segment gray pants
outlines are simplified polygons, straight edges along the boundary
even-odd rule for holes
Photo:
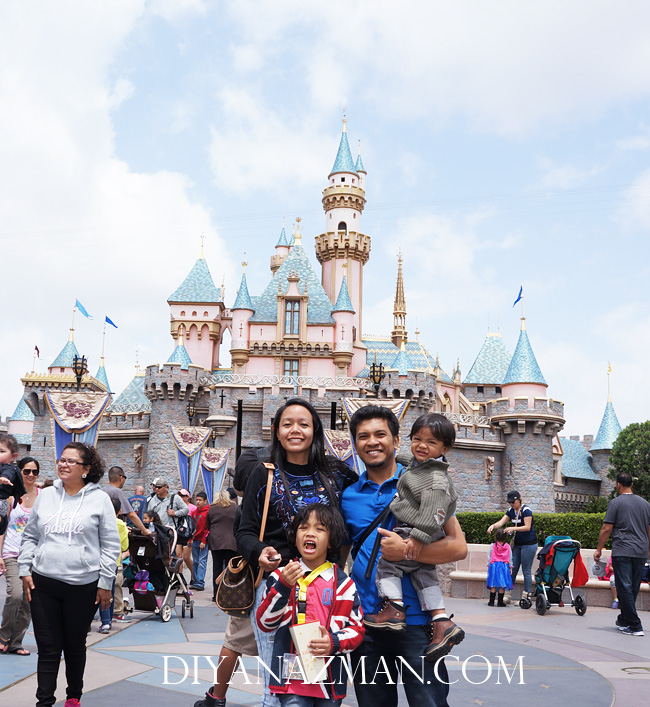
[[[396,562],[390,562],[381,557],[378,562],[376,576],[376,585],[380,597],[403,602],[402,583],[402,578],[404,574],[410,575],[411,581],[418,597],[421,609],[426,612],[445,608],[444,600],[439,585],[435,566],[421,563],[417,561],[404,559]],[[408,537],[411,529],[398,527],[393,530],[402,537]]]
[[[23,583],[19,576],[16,556],[4,558],[6,585],[6,599],[2,615],[2,623],[0,627],[0,637],[4,643],[8,643],[8,651],[14,651],[22,648],[22,642],[29,625],[31,617],[30,606],[23,592]]]

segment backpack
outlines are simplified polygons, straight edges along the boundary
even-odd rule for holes
[[[196,521],[188,514],[177,519],[174,515],[174,523],[177,535],[179,541],[188,541],[192,539],[194,534],[196,531]],[[177,494],[172,494],[169,508],[173,508],[174,498]]]

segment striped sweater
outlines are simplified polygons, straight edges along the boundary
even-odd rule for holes
[[[426,544],[432,542],[434,536],[439,533],[447,520],[455,513],[458,494],[448,473],[448,463],[442,459],[429,459],[415,466],[410,466],[399,479],[397,485],[398,497],[391,502],[391,511],[399,523],[413,527],[411,537]]]
[[[281,568],[274,571],[268,578],[265,593],[256,615],[257,623],[261,630],[269,633],[277,630],[274,640],[272,665],[279,668],[271,672],[270,685],[273,693],[288,693],[288,685],[277,678],[282,675],[282,661],[285,653],[294,653],[289,631],[289,627],[297,623],[297,588],[286,585],[281,578]],[[328,628],[331,644],[331,655],[347,653],[357,648],[363,641],[365,629],[362,620],[362,611],[355,583],[340,569],[335,565],[332,569],[334,582],[336,588],[328,616]],[[331,662],[326,680],[320,683],[324,699],[341,700],[346,695],[347,674],[341,667],[341,658]]]

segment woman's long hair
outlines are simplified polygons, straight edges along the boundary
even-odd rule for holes
[[[334,487],[336,479],[333,473],[333,466],[328,460],[325,453],[324,431],[322,422],[315,408],[306,399],[295,397],[290,399],[276,411],[272,425],[271,458],[279,472],[284,487],[287,492],[289,488],[284,469],[286,462],[286,452],[279,440],[277,432],[284,411],[291,406],[300,406],[306,409],[311,415],[313,427],[313,437],[309,452],[308,465],[314,468],[322,484],[326,491],[332,505],[337,506],[338,501]]]

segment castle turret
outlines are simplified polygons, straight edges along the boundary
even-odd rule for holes
[[[277,271],[288,254],[291,246],[287,240],[284,223],[281,232],[278,242],[275,247],[275,254],[271,258],[270,268],[273,275]]]
[[[34,423],[34,415],[22,397],[8,423],[7,432],[15,437],[19,445],[23,445],[29,447],[32,443],[32,439]]]
[[[336,158],[328,180],[329,184],[323,192],[322,201],[326,217],[325,232],[316,237],[315,245],[317,257],[322,266],[322,285],[332,302],[336,300],[345,273],[347,275],[347,284],[354,311],[355,340],[361,337],[362,288],[363,282],[363,265],[368,261],[370,253],[370,237],[361,232],[361,215],[366,202],[365,193],[350,152],[347,134],[346,119],[343,120],[343,130]],[[347,264],[347,271],[344,272],[343,264]]]
[[[482,347],[463,382],[463,393],[470,401],[479,403],[502,396],[502,385],[513,357],[507,349],[500,333],[491,333],[489,329]]]
[[[233,367],[233,373],[242,373],[244,367],[249,359],[249,320],[255,311],[248,289],[245,270],[247,265],[246,261],[242,262],[243,269],[242,278],[235,302],[232,308],[232,328],[231,359]],[[281,233],[284,237],[284,227]]]
[[[355,169],[358,175],[359,179],[359,186],[365,190],[365,177],[367,173],[364,167],[361,156],[361,149],[359,143],[358,157],[355,165]]]
[[[408,337],[406,327],[406,308],[402,269],[402,258],[401,253],[398,257],[398,272],[393,314],[394,320],[393,330],[391,334],[391,338],[392,342],[397,348],[401,348],[402,343],[407,343]]]
[[[334,362],[337,368],[337,376],[344,377],[348,376],[348,369],[353,357],[353,332],[354,310],[349,294],[346,275],[344,276],[335,306],[332,312],[332,317],[336,323],[335,331]]]
[[[107,392],[111,392],[106,372],[104,359],[103,355],[100,359],[100,364],[95,378],[105,387]]]
[[[503,394],[510,399],[510,403],[514,404],[515,398],[527,397],[529,406],[533,406],[534,397],[546,397],[547,384],[543,376],[532,349],[525,326],[525,319],[522,315],[520,334],[516,348],[502,384]]]
[[[51,375],[63,374],[68,375],[74,375],[73,366],[74,358],[79,356],[78,351],[74,342],[74,329],[70,329],[69,339],[61,351],[52,363],[48,366],[48,370]]]
[[[622,429],[613,406],[611,396],[608,392],[608,398],[605,410],[595,439],[590,448],[591,455],[592,455],[594,471],[602,481],[601,488],[601,496],[607,496],[615,485],[614,480],[608,478],[610,454],[616,440]]]
[[[177,344],[173,352],[167,361],[167,363],[179,363],[181,370],[188,370],[189,366],[193,363],[184,344],[184,339],[182,330],[180,330],[178,335]]]
[[[203,246],[200,256],[183,282],[168,299],[171,312],[171,335],[176,341],[182,329],[186,334],[187,352],[194,363],[210,371],[219,367],[219,348],[222,335],[224,307],[222,291],[216,287],[203,254]]]

